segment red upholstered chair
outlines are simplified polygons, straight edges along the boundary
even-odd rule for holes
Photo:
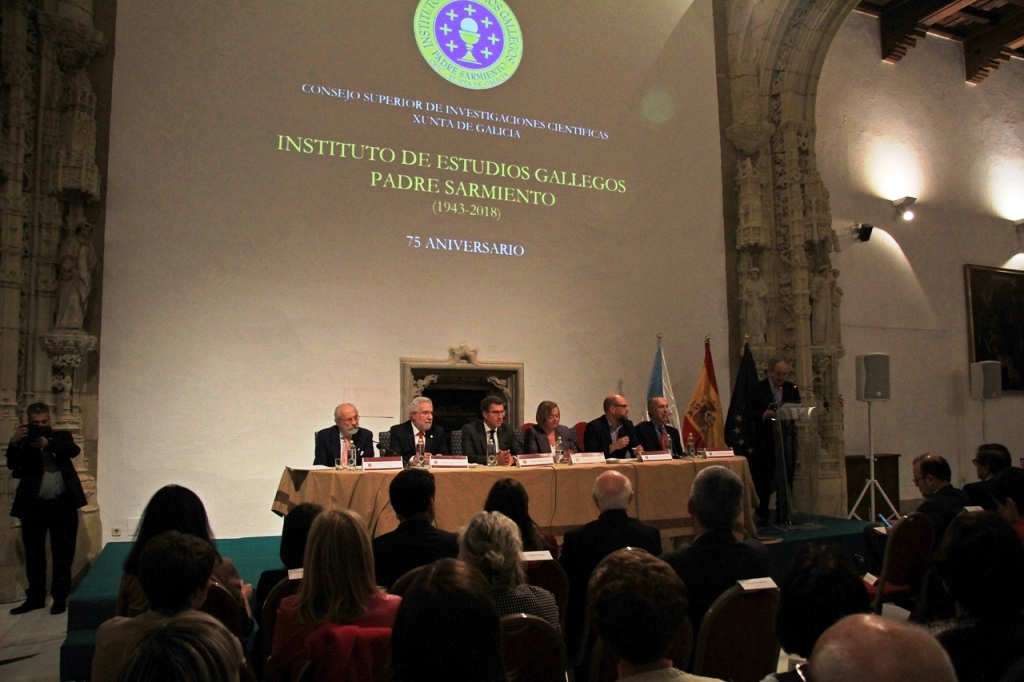
[[[276,624],[277,611],[281,601],[286,597],[297,594],[301,580],[292,580],[286,577],[277,583],[270,591],[264,604],[260,626],[261,633],[263,637],[264,645],[263,651],[269,653],[272,645],[274,628]]]
[[[311,633],[305,642],[317,682],[385,682],[388,678],[387,670],[390,654],[391,628],[364,628],[356,626],[326,623]]]
[[[577,445],[580,452],[585,452],[586,450],[585,446],[584,435],[587,424],[587,422],[579,422],[574,425],[574,428],[577,439]]]
[[[777,615],[780,605],[780,594],[778,589],[746,591],[736,584],[717,598],[708,609],[701,624],[694,658],[693,673],[700,676],[733,680],[737,682],[757,682],[776,670],[780,648],[776,628]]]
[[[560,622],[564,630],[568,590],[568,579],[565,571],[561,564],[554,560],[547,560],[543,561],[530,561],[526,563],[527,583],[548,590],[554,595],[559,612]]]
[[[536,616],[524,614],[512,614],[502,617],[502,657],[505,669],[511,679],[535,682],[563,682],[567,681],[568,659],[562,635],[545,620]]]
[[[928,568],[932,553],[934,530],[931,520],[923,514],[915,512],[893,526],[888,532],[881,574],[874,586],[864,582],[872,601],[874,613],[881,614],[883,603],[901,596],[915,594]]]

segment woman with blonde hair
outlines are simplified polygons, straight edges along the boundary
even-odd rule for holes
[[[522,543],[519,528],[512,520],[498,512],[477,512],[471,519],[469,523],[460,533],[459,540],[460,550],[459,559],[480,570],[490,584],[500,615],[524,613],[540,617],[548,621],[556,630],[560,630],[559,611],[553,594],[542,588],[526,584],[525,564],[522,554]]]
[[[278,610],[270,654],[266,666],[266,680],[286,682],[294,679],[307,659],[304,644],[306,637],[318,627],[327,622],[368,627],[392,627],[401,598],[384,593],[376,584],[372,546],[368,530],[360,516],[349,510],[331,510],[318,515],[310,530],[303,562],[303,577],[297,594],[283,599]]]

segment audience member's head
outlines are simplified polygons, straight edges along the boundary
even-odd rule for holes
[[[1011,523],[1015,523],[1024,516],[1024,469],[1013,467],[1002,472],[994,478],[991,487],[992,495],[996,502],[998,513]]]
[[[204,603],[210,584],[210,579],[218,555],[209,543],[199,538],[172,530],[160,534],[147,543],[140,556],[138,568],[139,581],[151,609],[165,615],[171,616],[187,609],[196,609]]]
[[[731,530],[739,515],[743,492],[743,481],[730,470],[721,466],[711,466],[699,472],[694,481],[688,506],[690,512],[705,530]]]
[[[778,619],[778,631],[780,643],[785,651],[805,658],[809,657],[816,642],[823,632],[845,616],[869,611],[870,605],[868,595],[862,580],[857,574],[848,559],[835,549],[808,547],[798,555],[780,585],[781,603]]]
[[[924,453],[913,460],[913,481],[924,497],[929,497],[940,489],[950,484],[952,475],[950,466],[943,457],[930,453]]]
[[[459,534],[459,559],[477,568],[494,588],[513,588],[525,582],[525,568],[522,556],[522,546],[519,529],[513,521],[499,512],[484,512],[476,512]]]
[[[596,478],[593,489],[593,498],[600,512],[612,510],[623,510],[627,509],[633,495],[631,483],[627,477],[617,471],[607,471]]]
[[[280,544],[280,558],[284,566],[289,569],[298,569],[302,566],[308,534],[314,520],[323,510],[322,505],[305,502],[298,505],[288,512],[284,519]]]
[[[352,620],[362,613],[366,599],[379,591],[376,585],[372,547],[368,530],[358,514],[349,510],[328,510],[317,516],[309,533],[303,564],[304,573],[299,589],[299,618],[305,625],[317,625],[324,622],[345,623]]]
[[[974,461],[979,480],[986,480],[1012,467],[1012,458],[1010,452],[1004,445],[996,443],[979,445]]]
[[[501,634],[499,616],[490,585],[480,572],[462,561],[443,559],[421,569],[405,592],[393,627],[391,645],[392,682],[497,682],[505,679],[501,655]]]
[[[962,513],[950,523],[936,556],[936,562],[945,585],[957,603],[970,614],[985,619],[1006,617],[1020,613],[1024,605],[1024,545],[1010,524],[994,512]]]
[[[925,631],[904,623],[874,615],[860,614],[846,617],[828,629],[819,639],[812,652],[807,669],[809,682],[956,682],[957,678],[949,657],[937,640]]]
[[[205,507],[199,497],[191,490],[182,486],[172,484],[164,487],[157,491],[150,500],[142,513],[133,545],[124,563],[124,571],[131,575],[138,575],[138,563],[142,550],[151,539],[168,530],[173,530],[194,536],[213,544],[213,535],[210,529]]]
[[[524,549],[529,550],[538,550],[543,549],[543,542],[536,525],[529,513],[529,498],[525,487],[518,480],[511,478],[505,478],[497,481],[492,487],[485,502],[484,511],[493,512],[500,512],[515,522],[520,532]]]
[[[187,611],[148,630],[137,643],[126,653],[119,682],[237,682],[244,657],[240,643],[221,623],[206,613]]]
[[[405,520],[424,514],[430,515],[432,505],[436,492],[434,477],[430,470],[409,468],[399,472],[392,480],[389,486],[389,496],[391,504],[399,520]]]
[[[595,570],[588,585],[594,625],[609,649],[629,665],[642,666],[664,658],[672,638],[686,617],[687,603],[684,584],[675,571],[665,562],[641,550],[624,549],[610,554]]]

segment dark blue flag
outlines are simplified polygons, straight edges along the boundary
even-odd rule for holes
[[[747,406],[755,397],[759,381],[757,369],[749,345],[745,344],[744,353],[732,392],[725,427],[725,439],[736,455],[747,457],[753,455],[756,424],[747,418]]]

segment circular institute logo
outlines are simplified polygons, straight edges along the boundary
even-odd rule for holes
[[[486,89],[498,86],[510,78],[518,68],[522,52],[522,38],[518,22],[512,10],[501,0],[459,0],[448,2],[441,0],[420,0],[415,13],[414,29],[420,52],[429,65],[441,76],[455,85],[471,89]]]

